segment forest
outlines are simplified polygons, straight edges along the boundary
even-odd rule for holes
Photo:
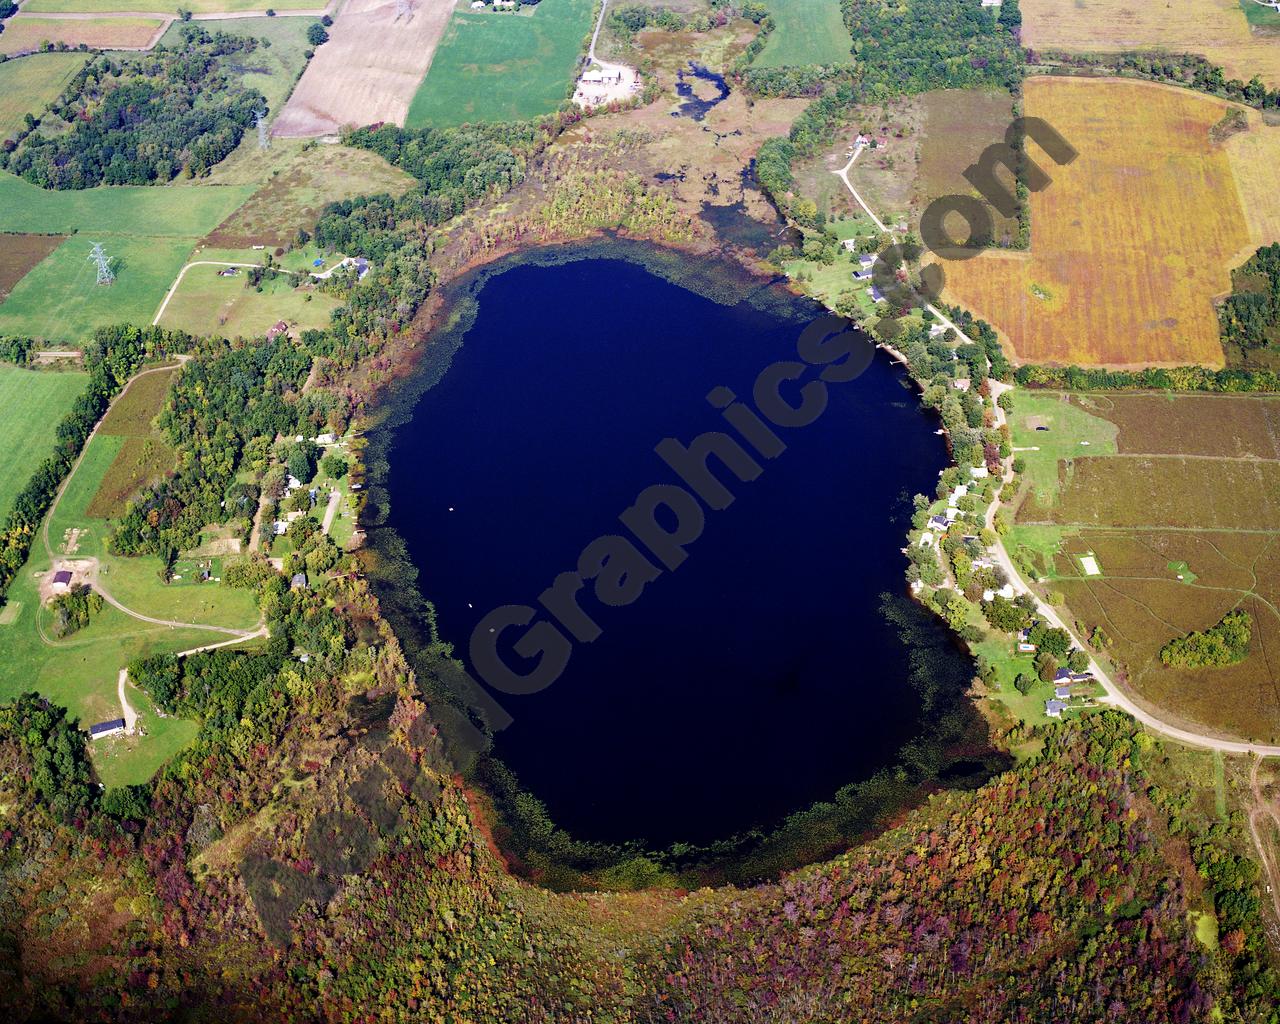
[[[1220,329],[1224,344],[1233,344],[1245,349],[1265,348],[1280,343],[1280,243],[1261,248],[1241,266],[1232,271],[1232,291],[1219,308]]]
[[[244,87],[225,66],[222,57],[248,55],[258,44],[254,38],[208,31],[189,23],[182,28],[182,45],[129,56],[103,54],[88,62],[12,152],[0,154],[0,164],[37,186],[50,189],[83,189],[101,185],[165,184],[177,176],[201,177],[233,151],[255,119],[255,111],[267,109],[261,93]]]

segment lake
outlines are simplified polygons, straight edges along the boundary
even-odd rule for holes
[[[584,589],[580,604],[602,631],[592,643],[574,643],[565,672],[547,688],[526,696],[495,695],[515,721],[496,737],[495,752],[562,827],[583,840],[701,843],[773,822],[893,763],[898,750],[921,730],[920,696],[907,682],[908,651],[880,611],[883,593],[901,594],[912,494],[932,491],[948,457],[935,420],[923,411],[900,369],[880,353],[854,382],[828,384],[829,405],[811,426],[777,431],[788,446],[749,483],[711,462],[736,499],[724,511],[706,511],[705,528],[681,565],[654,578],[631,605],[610,608]],[[721,302],[677,285],[630,259],[606,258],[626,247],[512,262],[475,277],[473,317],[430,340],[433,386],[419,390],[386,439],[389,519],[419,571],[418,586],[437,608],[440,633],[465,660],[472,631],[485,614],[503,605],[533,605],[560,573],[574,569],[583,548],[601,535],[625,533],[617,518],[648,485],[680,481],[653,449],[666,437],[687,444],[704,431],[729,429],[705,396],[721,385],[750,400],[756,375],[775,361],[795,358],[797,335],[820,309],[746,277],[715,280]]]

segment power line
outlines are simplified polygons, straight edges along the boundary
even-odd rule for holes
[[[101,243],[94,243],[88,259],[96,264],[97,276],[96,284],[101,285],[110,285],[116,279],[110,265],[111,259],[105,252]]]

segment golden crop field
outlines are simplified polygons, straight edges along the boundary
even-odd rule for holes
[[[1247,218],[1241,206],[1231,154],[1248,163],[1275,151],[1274,131],[1254,120],[1250,132],[1236,138],[1236,149],[1210,143],[1209,132],[1229,107],[1225,102],[1177,88],[1130,81],[1043,77],[1026,82],[1025,112],[1051,123],[1080,153],[1071,164],[1059,167],[1033,145],[1028,148],[1053,179],[1051,185],[1032,196],[1032,252],[991,252],[964,262],[947,262],[945,297],[993,323],[1018,361],[1116,366],[1224,365],[1213,301],[1230,290],[1230,271],[1264,242],[1273,241],[1277,219],[1274,183],[1265,197],[1267,166],[1251,166],[1241,180],[1261,200],[1258,215]]]
[[[38,18],[21,13],[6,22],[4,31],[0,38],[0,53],[11,54],[37,50],[43,42],[62,43],[72,47],[84,44],[93,49],[143,49],[155,44],[168,22],[163,18],[113,17],[74,19]]]
[[[1280,86],[1280,37],[1251,27],[1238,0],[1166,0],[1162,3],[1127,0],[1021,0],[1023,43],[1033,49],[1060,49],[1079,52],[1109,52],[1153,48],[1201,55],[1224,68],[1228,77],[1247,82],[1256,73],[1272,88]]]

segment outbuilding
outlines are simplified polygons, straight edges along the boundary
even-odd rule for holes
[[[89,731],[91,740],[95,740],[107,736],[124,732],[126,724],[124,718],[118,718],[97,723],[91,726]]]

